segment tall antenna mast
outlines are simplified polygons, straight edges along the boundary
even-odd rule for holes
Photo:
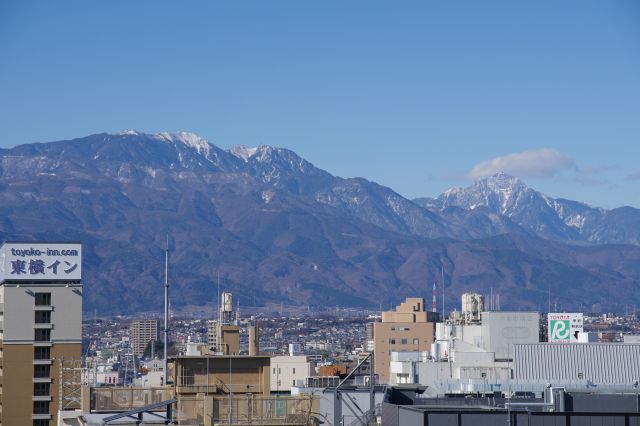
[[[219,325],[220,323],[220,307],[221,302],[220,297],[220,278],[219,269],[217,272],[217,286],[218,284],[217,293],[218,291],[217,298],[217,319]]]
[[[434,314],[437,310],[436,303],[437,305],[436,296],[436,284],[435,280],[434,280],[432,292],[432,312],[434,312]]]
[[[169,300],[168,295],[169,287],[168,274],[169,252],[169,238],[168,233],[166,237],[165,260],[165,271],[164,294],[164,340],[163,357],[164,365],[163,363],[165,382],[164,380],[165,386],[168,380],[168,361],[167,357],[168,349],[168,318]]]
[[[442,288],[442,319],[444,323],[445,317],[445,290],[444,271],[444,265],[442,262],[441,266],[441,270]]]

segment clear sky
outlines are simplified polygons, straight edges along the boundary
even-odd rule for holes
[[[147,132],[185,130],[195,132],[221,147],[265,144],[290,148],[319,167],[342,177],[362,176],[392,188],[407,197],[434,196],[452,186],[460,186],[499,169],[515,174],[533,187],[552,196],[578,200],[605,207],[640,204],[640,0],[424,1],[183,1],[46,1],[4,0],[0,2],[0,146],[9,147],[28,142],[57,140],[131,128]]]

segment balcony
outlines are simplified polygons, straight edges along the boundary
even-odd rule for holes
[[[47,396],[34,396],[32,397],[32,401],[52,401],[52,397],[49,395]]]
[[[53,329],[53,324],[49,323],[35,323],[34,325],[34,329]]]
[[[40,378],[33,378],[33,383],[52,383],[52,379],[49,377],[44,377]]]
[[[50,359],[34,359],[33,361],[33,365],[52,365],[52,360]]]
[[[52,417],[51,414],[32,414],[32,420],[51,420]]]
[[[33,307],[34,311],[53,311],[53,306],[49,305],[37,305]]]

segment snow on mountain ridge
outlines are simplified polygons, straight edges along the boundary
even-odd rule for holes
[[[191,132],[178,132],[176,133],[163,132],[152,135],[150,137],[174,143],[182,143],[187,146],[194,149],[199,153],[208,156],[211,152],[211,144],[203,138]]]
[[[190,148],[195,149],[198,153],[209,157],[212,151],[212,145],[205,139],[194,133],[181,131],[179,132],[162,132],[149,134],[132,129],[126,129],[115,134],[115,136],[143,136],[156,141],[175,144],[180,143]]]
[[[235,146],[229,149],[228,152],[243,160],[246,164],[258,151],[259,147],[247,147],[243,145],[238,145],[240,146]]]

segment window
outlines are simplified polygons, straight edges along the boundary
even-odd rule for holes
[[[35,339],[33,339],[37,342],[46,342],[50,341],[51,334],[51,330],[49,329],[35,329]]]
[[[481,374],[481,378],[486,378],[486,372],[482,372]]]
[[[404,338],[402,339],[401,340],[401,344],[406,345],[408,343],[408,339]]]
[[[292,372],[294,375],[295,373],[295,367],[293,367]]]
[[[274,366],[273,370],[273,374],[276,374],[276,369]]]
[[[34,396],[50,396],[50,383],[34,383]]]
[[[419,345],[419,340],[418,338],[414,338],[413,340],[413,344],[415,345]]]
[[[49,426],[49,420],[43,419],[34,419],[33,422],[33,426]]]
[[[51,304],[51,293],[35,293],[35,305],[38,306],[50,306]]]
[[[50,354],[51,348],[49,347],[35,347],[34,350],[34,359],[39,360],[46,360],[50,359]]]
[[[38,324],[47,324],[51,323],[51,311],[35,311],[35,323]]]
[[[410,331],[410,328],[408,327],[400,327],[399,330],[402,331]]]
[[[394,344],[396,343],[395,339],[391,338],[389,340],[389,344],[395,345]]]
[[[34,377],[37,378],[49,378],[50,376],[50,365],[35,365],[34,368]]]
[[[49,414],[49,401],[34,401],[33,404],[33,414]]]

